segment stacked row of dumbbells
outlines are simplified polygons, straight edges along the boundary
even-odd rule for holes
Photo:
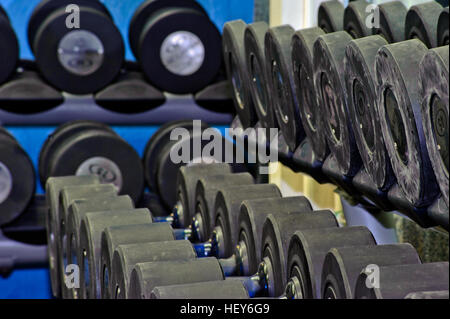
[[[48,231],[55,240],[56,253],[51,254],[50,260],[59,271],[52,273],[54,292],[60,289],[63,298],[148,298],[191,299],[268,297],[273,298],[421,298],[425,297],[448,298],[448,263],[422,264],[414,248],[410,244],[377,245],[370,231],[364,227],[340,227],[332,211],[315,211],[306,197],[282,197],[278,188],[271,184],[255,184],[252,176],[247,173],[233,173],[228,163],[186,165],[179,169],[175,188],[176,202],[172,214],[164,218],[154,218],[148,209],[135,209],[129,196],[117,196],[114,185],[100,185],[97,177],[69,177],[49,178],[46,189],[49,207]],[[74,278],[69,275],[74,266],[80,275],[79,287],[73,287]],[[374,270],[376,266],[379,279],[370,285]]]
[[[448,28],[448,7],[444,8],[437,1],[390,1],[374,6],[363,0],[350,2],[345,9],[339,1],[322,2],[318,12],[318,27],[296,30],[287,25],[268,28],[267,23],[259,22],[247,25],[242,21],[228,22],[224,29],[224,50],[229,80],[233,86],[236,109],[243,127],[279,128],[287,148],[292,154],[308,140],[314,152],[314,158],[320,166],[332,157],[336,161],[339,175],[350,181],[364,169],[377,193],[386,194],[397,184],[404,199],[412,208],[426,208],[441,197],[448,207]],[[448,215],[435,217],[440,223],[448,225]]]

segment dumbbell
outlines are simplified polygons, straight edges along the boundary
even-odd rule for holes
[[[305,137],[305,133],[303,127],[300,117],[300,109],[298,100],[294,90],[295,88],[291,46],[293,37],[295,30],[289,26],[271,27],[266,34],[265,41],[266,65],[266,71],[268,75],[268,86],[272,95],[272,108],[285,141],[292,153],[298,147]]]
[[[314,43],[313,55],[314,71],[314,79],[317,95],[318,93],[318,104],[322,119],[322,123],[328,146],[335,158],[338,165],[338,170],[342,175],[350,177],[354,176],[359,170],[362,164],[360,156],[358,152],[353,131],[348,113],[347,100],[345,93],[344,65],[345,49],[353,38],[345,31],[339,31],[329,34],[320,35]]]
[[[442,46],[450,44],[449,43],[449,7],[445,7],[442,11],[439,17],[438,24],[437,32],[438,32],[437,38],[438,40],[438,46]]]
[[[275,210],[268,214],[261,210],[261,215],[257,214],[258,210],[252,212],[256,229],[246,233],[256,235],[254,232],[262,228],[261,255],[261,262],[257,268],[256,274],[245,277],[230,277],[225,280],[235,283],[233,285],[236,289],[243,285],[249,297],[261,296],[278,297],[284,298],[283,293],[287,280],[282,276],[286,276],[287,256],[287,251],[290,237],[295,229],[327,228],[338,225],[337,224],[334,214],[329,211],[320,211],[312,212],[309,207],[302,207],[306,210],[301,211],[302,206],[297,206],[297,211],[279,211]],[[214,289],[220,289],[218,286],[214,287],[206,284],[198,284],[198,291],[206,294],[209,290],[214,295]],[[298,198],[290,203],[290,205],[303,202],[303,206],[305,199]],[[254,204],[254,208],[259,208],[263,201]],[[225,274],[227,269],[223,264],[221,260],[220,261]],[[245,215],[245,208],[242,209],[241,214]],[[255,201],[247,201],[246,206]],[[227,298],[233,298],[233,295],[226,295]],[[259,243],[253,239],[254,244]],[[261,219],[265,224],[261,225]],[[241,225],[241,231],[244,230]],[[245,270],[247,273],[250,269]]]
[[[323,299],[353,299],[357,280],[362,270],[372,266],[380,267],[384,266],[421,264],[421,262],[415,249],[409,244],[393,244],[395,245],[361,246],[332,248],[327,254],[323,262],[323,266],[321,276],[321,293]]]
[[[101,196],[94,200],[81,202],[74,202],[69,208],[67,215],[68,216],[66,229],[67,239],[66,244],[67,244],[66,248],[67,264],[79,264],[78,259],[80,247],[80,230],[81,222],[87,213],[93,213],[98,211],[100,212],[112,210],[131,210],[134,208],[134,204],[132,200],[129,196],[119,196],[115,197]],[[75,288],[69,291],[68,298],[73,298],[78,299],[82,297],[80,288]]]
[[[0,85],[2,85],[12,74],[16,68],[19,57],[19,46],[17,38],[13,28],[12,27],[8,16],[5,10],[0,6],[0,43],[2,43],[2,50],[0,50],[0,61],[3,61],[0,65]]]
[[[420,107],[419,76],[419,66],[422,59],[428,51],[425,45],[419,40],[414,39],[394,44],[385,45],[378,51],[375,62],[375,68],[377,92],[377,101],[376,105],[381,126],[381,130],[394,174],[406,200],[416,207],[421,207],[429,204],[434,201],[439,192],[439,188],[432,170],[423,127]]]
[[[340,1],[336,0],[328,1],[321,2],[318,11],[318,27],[322,29],[326,33],[330,33],[338,31],[342,31],[344,27],[344,6]]]
[[[290,240],[288,251],[287,268],[288,282],[286,286],[286,295],[288,299],[321,299],[321,276],[323,261],[331,248],[354,246],[362,246],[377,245],[371,232],[365,227],[333,227],[335,228],[317,229],[309,229],[296,231]]]
[[[113,210],[100,212],[87,212],[81,221],[79,233],[79,244],[77,258],[80,268],[81,277],[80,280],[80,292],[83,299],[99,299],[101,296],[101,271],[100,267],[101,253],[101,237],[103,232],[106,227],[126,225],[141,224],[152,223],[151,213],[148,209],[116,210],[113,207]]]
[[[131,49],[148,80],[156,87],[164,91],[179,94],[196,93],[212,82],[217,75],[221,66],[221,37],[219,31],[209,18],[203,7],[195,1],[171,0],[147,0],[138,7],[131,20],[129,28],[129,40]]]
[[[96,92],[109,84],[118,75],[124,60],[124,44],[120,33],[107,9],[100,1],[80,0],[42,0],[34,9],[28,24],[28,42],[35,56],[38,68],[47,81],[60,90],[75,94],[87,94]]]
[[[0,126],[0,226],[7,224],[20,216],[25,210],[29,204],[34,194],[35,188],[35,175],[33,165],[28,155],[21,147],[15,138],[4,128]]]
[[[175,205],[177,201],[177,197],[176,186],[178,170],[181,166],[185,166],[189,163],[201,163],[205,160],[197,156],[203,156],[203,147],[210,142],[210,138],[216,138],[220,139],[224,142],[225,152],[228,144],[218,132],[211,128],[204,122],[187,120],[179,121],[170,122],[160,127],[156,133],[149,140],[145,148],[143,162],[145,178],[146,183],[150,190],[159,196],[166,209],[172,209]],[[221,158],[217,154],[213,154],[207,159],[211,162],[223,162],[224,150]],[[180,155],[187,158],[181,158],[173,159],[172,154],[178,155],[184,148],[189,149],[189,153]],[[196,142],[200,140],[200,150],[202,154],[193,154],[192,150],[197,150]],[[212,137],[202,139],[202,135],[206,132],[211,133]],[[184,134],[181,137],[177,134]]]
[[[233,99],[236,112],[244,129],[254,126],[257,121],[257,117],[255,110],[251,92],[251,80],[249,75],[251,74],[247,68],[246,53],[244,44],[245,31],[247,26],[245,22],[241,20],[237,20],[226,23],[223,30],[223,54],[225,62],[227,77],[233,90]]]
[[[448,54],[449,45],[429,50],[420,62],[419,71],[419,85],[421,108],[421,120],[423,127],[427,149],[429,154],[432,166],[443,197],[448,207],[449,203],[449,196],[448,192],[449,188],[449,122],[448,118],[449,112],[449,99],[448,95],[449,89],[448,77],[449,53]]]
[[[315,27],[297,31],[293,36],[292,41],[292,60],[294,76],[295,93],[299,103],[302,107],[299,108],[300,113],[300,119],[302,122],[305,133],[309,139],[317,160],[323,162],[329,153],[325,132],[325,124],[322,124],[322,118],[319,106],[318,95],[314,83],[314,69],[313,52],[314,44],[318,37],[325,34],[325,29]],[[327,12],[337,6],[341,5],[339,1],[321,2],[321,4]],[[324,21],[320,25],[325,28],[328,26],[321,25],[328,23]],[[329,4],[332,7],[328,8]]]
[[[98,176],[88,175],[90,176],[82,176],[50,177],[45,184],[46,204],[48,208],[48,213],[46,217],[47,243],[49,259],[49,266],[52,292],[54,297],[61,297],[61,279],[62,274],[60,273],[61,267],[58,263],[59,262],[58,253],[61,249],[61,237],[59,224],[60,220],[60,215],[62,215],[60,204],[60,194],[62,189],[67,186],[95,185],[100,183]]]
[[[424,3],[418,4],[411,7],[408,11],[405,22],[405,39],[419,39],[429,48],[433,48],[438,46],[438,20],[443,8],[437,1],[430,1]]]
[[[60,265],[61,269],[60,273],[62,274],[61,282],[64,282],[64,275],[68,264],[67,246],[68,244],[67,227],[69,211],[73,203],[77,202],[77,203],[93,201],[102,201],[109,198],[111,200],[117,198],[117,188],[112,184],[97,184],[95,185],[67,186],[62,189],[60,193],[60,218],[57,222],[58,231],[60,235],[60,245],[58,246],[61,250],[57,251],[58,259],[58,264]],[[62,297],[66,298],[70,295],[66,293],[69,291],[62,284]]]
[[[62,125],[48,137],[41,150],[39,158],[39,172],[41,184],[45,185],[47,179],[52,176],[89,175],[98,175],[102,183],[113,183],[118,189],[120,194],[128,194],[134,202],[138,202],[142,194],[144,186],[142,163],[138,154],[127,142],[120,137],[109,127],[101,123],[85,121],[74,121]]]
[[[249,89],[254,106],[254,110],[257,116],[257,118],[262,128],[276,128],[276,119],[271,105],[268,76],[266,72],[266,64],[265,37],[269,27],[266,22],[257,22],[247,25],[244,35],[245,56],[245,60],[250,79],[249,84]],[[266,130],[266,139],[270,141],[271,137],[268,130]]]
[[[355,133],[356,143],[366,171],[378,189],[382,191],[387,191],[395,181],[383,138],[380,133],[381,129],[379,114],[377,111],[377,87],[376,76],[374,68],[375,60],[377,53],[380,48],[388,43],[382,36],[374,35],[359,39],[353,40],[346,46],[344,63],[346,96],[352,128]]]
[[[165,286],[155,287],[150,295],[150,299],[225,299],[248,299],[249,297],[247,291],[241,282],[233,280],[223,280],[221,281],[215,281],[187,284]]]
[[[367,285],[370,275],[369,271],[362,271],[357,280],[354,295],[354,299],[404,299],[411,293],[423,291],[447,291],[448,296],[449,284],[449,262],[436,262],[434,263],[403,265],[394,265],[379,267],[378,273],[380,274],[378,285]]]

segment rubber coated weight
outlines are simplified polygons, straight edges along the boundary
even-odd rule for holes
[[[381,129],[379,116],[376,105],[377,97],[377,92],[375,74],[373,67],[378,50],[384,45],[388,44],[384,38],[378,35],[374,35],[359,39],[353,40],[348,44],[344,61],[345,77],[347,97],[347,102],[352,128],[355,135],[356,143],[365,168],[377,188],[384,191],[388,190],[395,180],[382,136],[380,133]]]
[[[337,221],[333,212],[328,210],[324,211],[302,211],[297,210],[282,214],[270,214],[263,225],[261,252],[262,259],[266,266],[264,274],[268,285],[268,297],[278,297],[283,293],[287,282],[287,266],[289,242],[294,233],[299,230],[319,228],[327,228],[338,227]]]
[[[10,22],[9,18],[7,14],[7,13],[4,8],[0,5],[0,16],[4,16],[2,17],[6,18],[7,21]]]
[[[173,7],[180,8],[186,8],[204,12],[206,14],[203,8],[198,2],[190,0],[166,0],[162,1],[158,0],[148,0],[141,3],[134,13],[129,26],[129,31],[128,38],[130,43],[130,47],[135,57],[139,56],[138,55],[138,49],[140,33],[141,33],[150,16],[155,12],[157,12],[162,9]]]
[[[318,26],[326,33],[330,33],[338,31],[342,31],[344,28],[344,6],[340,1],[336,0],[328,1],[321,2],[318,11]]]
[[[177,300],[182,299],[236,299],[249,299],[248,293],[243,284],[237,280],[223,280],[221,281],[213,281],[189,284],[165,286],[155,287],[152,292],[150,299],[173,299]]]
[[[47,17],[57,10],[61,8],[65,8],[70,5],[74,4],[79,6],[91,8],[102,12],[110,16],[109,12],[103,4],[103,3],[97,0],[41,0],[35,8],[34,8],[29,20],[27,28],[27,32],[28,42],[32,50],[33,50],[32,44],[34,43],[35,37],[38,30],[40,26]]]
[[[365,227],[348,227],[338,228],[337,227],[324,229],[309,229],[295,232],[290,241],[288,252],[287,272],[289,284],[292,284],[294,289],[291,297],[297,299],[321,299],[321,274],[323,262],[328,251],[334,247],[361,246],[375,245],[376,243],[371,232]]]
[[[172,6],[168,1],[158,0],[146,3],[161,2],[166,6],[149,14],[143,28],[138,32],[139,39],[136,49],[136,56],[147,79],[155,86],[164,91],[179,94],[196,93],[212,82],[219,72],[222,63],[221,44],[221,37],[217,28],[202,9]]]
[[[319,108],[322,115],[322,121],[329,148],[336,159],[340,171],[342,175],[353,176],[358,172],[361,166],[361,159],[359,155],[349,117],[345,90],[344,65],[345,49],[352,39],[350,35],[344,31],[340,31],[331,34],[327,34],[319,36],[314,45],[314,79],[319,98]]]
[[[95,200],[86,202],[76,202],[70,206],[68,214],[67,231],[67,246],[66,248],[68,264],[73,264],[78,265],[80,246],[81,248],[80,239],[80,228],[81,222],[86,214],[89,213],[102,212],[110,210],[130,210],[134,208],[133,200],[128,196],[119,196],[114,198],[96,198]],[[68,296],[77,299],[81,298],[82,296],[80,288],[74,288]]]
[[[98,299],[101,297],[100,292],[100,271],[101,245],[101,238],[103,230],[107,227],[116,226],[138,224],[143,224],[152,222],[152,217],[150,213],[147,209],[137,209],[133,210],[114,210],[102,212],[87,213],[81,222],[80,229],[80,244],[77,259],[79,262],[81,276],[80,280],[81,294],[84,299]]]
[[[101,293],[102,299],[112,299],[112,268],[114,253],[116,249],[119,245],[138,244],[142,244],[152,242],[163,242],[175,240],[173,229],[168,223],[147,223],[149,224],[130,225],[111,227],[106,228],[102,234],[101,245],[101,260],[100,264],[101,285]]]
[[[238,221],[239,230],[238,251],[239,258],[243,264],[238,271],[239,275],[244,276],[250,276],[256,273],[261,259],[262,238],[261,236],[265,220],[269,214],[285,214],[293,211],[300,212],[312,212],[312,208],[311,204],[307,198],[302,196],[296,197],[272,198],[249,200],[244,200],[241,205]],[[241,251],[245,248],[245,252]]]
[[[304,139],[305,135],[300,116],[299,104],[295,92],[294,75],[293,71],[291,42],[295,31],[292,27],[287,25],[270,28],[265,37],[266,71],[268,76],[269,90],[272,94],[271,105],[281,132],[290,150],[294,152],[299,143]]]
[[[9,19],[5,11],[0,7],[2,11],[0,14],[0,43],[2,43],[2,50],[0,50],[0,61],[3,61],[0,64],[0,85],[4,83],[12,74],[16,68],[19,57],[19,46],[17,38],[13,28],[10,23]]]
[[[375,287],[369,288],[366,283],[369,274],[363,271],[357,280],[354,295],[355,299],[404,299],[408,294],[420,291],[440,291],[449,290],[449,262],[438,262],[436,263],[406,265],[400,265],[381,267],[379,269],[380,276],[379,287]]]
[[[35,189],[35,177],[34,168],[30,158],[14,138],[14,137],[2,128],[0,128],[0,226],[7,224],[19,217],[23,213],[33,197]]]
[[[360,38],[372,35],[374,29],[367,26],[366,21],[371,11],[367,12],[366,9],[370,4],[364,0],[358,0],[350,2],[344,11],[344,30],[348,32],[354,39]]]
[[[449,103],[449,45],[429,50],[420,63],[419,72],[419,85],[421,100],[422,122],[427,148],[435,175],[448,208],[449,202]]]
[[[142,162],[136,151],[124,140],[111,130],[100,127],[96,128],[89,126],[85,128],[81,126],[70,133],[71,126],[69,125],[62,130],[61,135],[53,147],[49,147],[48,153],[40,156],[43,163],[41,167],[46,167],[44,179],[49,176],[87,175],[92,174],[99,175],[102,183],[113,183],[118,189],[120,194],[128,194],[136,202],[140,199],[144,187]],[[74,123],[77,128],[79,123]]]
[[[61,276],[60,272],[61,266],[59,265],[58,252],[62,250],[59,245],[61,245],[61,236],[59,229],[58,221],[60,220],[61,208],[59,199],[61,190],[68,185],[90,185],[99,184],[100,182],[99,177],[90,175],[92,176],[80,176],[54,177],[48,178],[45,185],[46,205],[48,208],[48,214],[46,217],[47,243],[49,259],[49,266],[52,292],[54,297],[61,297],[61,284],[60,280]]]
[[[194,122],[191,120],[181,120],[167,123],[159,128],[152,136],[145,147],[143,162],[145,179],[147,185],[151,191],[161,196],[158,186],[158,177],[160,164],[159,163],[159,158],[166,147],[170,148],[169,144],[172,145],[176,142],[170,139],[172,132],[176,133],[175,129],[184,129],[191,133],[194,129]],[[177,170],[170,173],[174,177],[167,182],[172,184],[167,188],[171,191],[176,188],[176,176]],[[201,121],[201,130],[208,128],[207,124]],[[172,206],[166,207],[171,209],[175,203],[173,201]]]
[[[185,239],[184,241],[152,242],[123,245],[119,245],[115,251],[111,270],[112,272],[111,295],[113,299],[130,299],[130,292],[129,288],[131,272],[138,263],[170,261],[187,261],[196,259],[196,254],[191,243]]]
[[[332,248],[326,256],[323,265],[321,277],[321,293],[323,299],[353,299],[356,282],[361,271],[371,265],[384,266],[414,264],[419,264],[421,263],[416,251],[410,244],[398,244],[394,245],[362,246]]]
[[[244,47],[245,31],[247,26],[243,20],[236,20],[225,24],[223,32],[223,51],[228,79],[233,89],[233,97],[235,108],[244,129],[254,126],[257,122],[257,118],[251,92],[251,81],[247,67],[246,58],[245,45]]]
[[[149,299],[154,288],[160,286],[212,281],[217,281],[224,280],[224,276],[220,264],[216,258],[202,258],[197,260],[169,262],[158,262],[140,263],[135,266],[130,278],[130,290],[129,299]]]
[[[233,254],[235,248],[238,243],[239,230],[238,223],[238,219],[241,205],[244,200],[268,198],[281,198],[282,196],[280,191],[276,185],[272,184],[261,184],[257,185],[237,186],[229,186],[220,188],[217,193],[214,206],[214,211],[213,220],[215,220],[215,226],[213,234],[213,242],[217,243],[216,257],[227,258]]]
[[[184,228],[191,226],[195,211],[195,192],[197,183],[199,178],[223,174],[223,175],[230,174],[231,176],[231,168],[229,164],[223,163],[214,163],[210,164],[194,164],[190,166],[181,166],[178,172],[176,191],[177,203],[175,207],[176,213],[176,223],[177,227]]]
[[[212,128],[202,131],[198,129],[194,128],[194,130],[187,135],[183,134],[182,136],[178,135],[178,140],[172,141],[166,144],[157,158],[158,167],[157,172],[157,177],[158,193],[161,199],[169,208],[173,208],[177,201],[177,174],[181,166],[192,165],[204,163],[221,163],[227,161],[231,163],[235,162],[234,157],[231,161],[227,158],[227,154],[236,154],[234,144],[223,137],[219,131]],[[216,145],[222,148],[217,150]],[[214,145],[213,149],[210,145]]]
[[[325,33],[321,28],[314,27],[314,28],[303,29],[295,33],[292,39],[292,59],[294,74],[295,92],[299,104],[300,118],[303,124],[303,128],[310,141],[316,157],[319,161],[323,162],[329,153],[325,133],[323,127],[325,126],[321,123],[322,118],[318,104],[318,94],[314,85],[313,46],[318,37]],[[322,2],[322,6],[331,2]],[[333,3],[341,3],[338,1],[330,1]]]
[[[262,128],[275,128],[276,124],[275,115],[273,114],[273,110],[270,106],[270,97],[271,95],[268,84],[268,75],[266,71],[265,37],[269,27],[266,22],[255,22],[247,26],[244,36],[244,41],[246,56],[246,63],[250,78],[250,92],[254,103],[255,111]],[[268,134],[266,137],[270,137]]]
[[[120,33],[109,16],[102,12],[88,7],[79,7],[79,15],[82,22],[81,27],[73,30],[66,27],[67,12],[65,6],[51,13],[41,24],[34,38],[34,42],[30,44],[35,54],[37,66],[46,80],[60,90],[75,94],[88,94],[96,92],[107,86],[118,76],[124,60],[124,44]]]
[[[384,37],[388,43],[393,43],[403,41],[405,40],[405,22],[407,13],[407,9],[404,4],[400,1],[390,1],[378,5],[379,19],[379,27],[373,27],[373,34],[377,34]]]
[[[449,44],[449,7],[445,7],[442,11],[439,17],[438,24],[438,36],[437,34],[438,42],[438,46],[450,45]]]
[[[60,197],[60,219],[58,222],[61,244],[59,247],[58,256],[59,260],[58,264],[61,265],[61,282],[65,283],[65,278],[66,268],[68,264],[67,245],[67,224],[69,207],[75,202],[80,202],[96,200],[101,200],[105,198],[113,199],[117,194],[117,190],[113,184],[104,185],[100,185],[84,186],[69,186],[62,189]],[[71,294],[65,284],[62,284],[62,298],[68,298]]]
[[[443,8],[437,1],[431,1],[413,6],[408,10],[405,22],[405,39],[419,39],[429,48],[437,47],[438,43],[437,34],[438,20]]]
[[[195,208],[194,223],[196,235],[200,241],[207,241],[211,236],[212,231],[215,225],[214,212],[214,205],[217,192],[221,187],[249,185],[254,185],[254,178],[248,173],[235,173],[237,174],[216,175],[214,176],[200,177],[197,183],[195,193]]]
[[[114,132],[108,126],[102,123],[89,121],[74,121],[72,122],[68,122],[59,126],[54,132],[49,135],[41,149],[39,156],[38,168],[41,185],[45,187],[47,179],[49,176],[48,174],[49,158],[56,150],[64,144],[65,140],[69,138],[69,137],[85,130],[92,129],[109,130],[110,132]]]
[[[390,44],[382,47],[377,54],[375,65],[377,92],[377,105],[382,133],[394,173],[397,178],[397,182],[404,194],[406,200],[417,207],[423,206],[432,202],[439,191],[429,158],[424,134],[420,107],[419,78],[419,65],[427,50],[424,44],[417,39],[413,39],[395,44]]]

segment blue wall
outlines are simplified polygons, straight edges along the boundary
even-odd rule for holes
[[[253,12],[254,0],[197,0],[208,12],[211,18],[220,30],[222,30],[224,23],[231,20],[242,19],[247,22],[253,22]],[[0,4],[6,9],[12,21],[13,26],[18,36],[21,49],[21,57],[24,59],[33,59],[26,37],[27,23],[35,6],[41,0],[0,0]],[[129,49],[127,37],[128,31],[128,25],[135,10],[143,0],[101,0],[109,9],[116,23],[122,32],[127,48],[126,59],[133,60],[134,58]]]

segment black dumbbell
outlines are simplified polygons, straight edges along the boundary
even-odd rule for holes
[[[435,263],[404,265],[396,265],[379,267],[378,273],[380,274],[378,285],[366,285],[372,275],[370,271],[363,271],[357,279],[354,294],[354,299],[404,299],[408,294],[423,291],[447,291],[448,295],[449,285],[449,262],[435,262]]]
[[[116,299],[130,299],[130,276],[137,263],[174,261],[178,262],[187,261],[192,261],[196,260],[197,255],[193,248],[192,244],[188,241],[184,240],[175,241],[171,241],[161,242],[162,241],[154,242],[155,241],[122,245],[120,245],[115,249],[111,270],[112,274],[111,278],[110,291],[111,298]],[[180,274],[174,274],[175,277]],[[202,258],[208,260],[209,258]]]
[[[60,194],[62,189],[67,186],[80,185],[92,185],[99,184],[101,180],[96,176],[91,175],[89,176],[71,176],[54,178],[50,177],[47,181],[45,185],[46,202],[48,207],[48,213],[46,217],[47,241],[49,260],[49,266],[52,291],[54,297],[61,297],[61,279],[62,274],[60,273],[61,267],[59,264],[58,253],[61,249],[61,236],[59,229],[60,214],[62,214],[60,204]]]
[[[276,128],[276,119],[271,106],[270,107],[271,102],[268,76],[266,72],[266,64],[265,37],[269,27],[266,22],[255,22],[247,26],[244,35],[245,54],[247,70],[249,73],[250,92],[254,106],[254,110],[257,116],[259,122],[262,128]],[[271,138],[268,131],[266,131],[266,139],[270,140]]]
[[[288,280],[286,287],[286,297],[289,299],[321,299],[321,276],[323,261],[330,249],[335,247],[358,246],[367,246],[376,244],[372,234],[366,227],[333,227],[335,228],[317,229],[309,229],[296,231],[290,240],[288,252],[287,270]]]
[[[0,4],[0,43],[2,43],[2,50],[0,50],[0,61],[3,61],[0,64],[0,85],[2,85],[12,74],[16,68],[19,57],[19,46],[17,38],[13,28],[12,27],[8,16],[5,10],[4,10]]]
[[[350,299],[354,298],[354,293],[358,277],[363,269],[365,269],[369,266],[375,266],[379,267],[384,266],[414,264],[421,264],[420,259],[415,249],[409,244],[395,244],[393,245],[380,245],[333,248],[329,251],[324,260],[321,276],[321,293],[323,299]]]
[[[321,2],[318,11],[318,27],[322,29],[326,33],[330,33],[344,30],[344,6],[340,1],[336,0],[328,1]]]
[[[286,143],[293,153],[297,147],[305,138],[305,134],[300,117],[300,109],[296,93],[295,95],[294,72],[292,57],[292,47],[291,49],[292,39],[295,31],[290,25],[276,27],[270,28],[266,34],[265,39],[265,47],[266,69],[269,89],[272,95],[270,106],[277,120],[278,125]]]
[[[372,35],[373,31],[373,28],[367,25],[366,21],[370,13],[370,11],[365,10],[370,4],[364,0],[358,0],[356,1],[351,1],[345,9],[344,12],[344,21],[343,19],[344,26],[344,30],[348,32],[354,39],[360,38]]]
[[[404,4],[400,1],[391,1],[379,4],[377,7],[379,11],[379,27],[373,27],[373,33],[384,37],[387,42],[391,43],[403,41],[405,40],[405,22],[407,14],[407,9]]]
[[[232,280],[224,280],[220,281],[215,281],[176,285],[155,287],[151,294],[150,299],[249,299],[248,292],[240,281]]]
[[[430,1],[424,3],[418,4],[411,7],[408,11],[405,22],[405,39],[419,39],[429,48],[433,48],[438,46],[438,20],[443,8],[437,1]]]
[[[215,221],[213,217],[214,213],[214,208],[216,193],[222,187],[226,187],[236,185],[250,185],[254,184],[253,177],[248,173],[235,173],[237,174],[218,175],[202,177],[199,177],[195,190],[195,209],[193,217],[193,234],[194,238],[200,241],[205,241],[210,238],[215,225]]]
[[[0,126],[0,226],[9,223],[21,215],[25,210],[33,197],[35,189],[35,175],[33,165],[28,155],[21,147],[15,138],[5,129]]]
[[[101,123],[84,121],[75,121],[63,125],[50,135],[41,150],[39,160],[39,173],[41,182],[44,186],[48,177],[55,176],[86,175],[98,175],[102,183],[113,183],[118,189],[120,194],[130,195],[134,201],[138,202],[142,194],[144,186],[142,162],[138,154],[127,142],[120,137],[109,127]]]
[[[345,30],[319,36],[315,42],[313,54],[314,58],[314,80],[319,101],[318,105],[322,115],[322,123],[329,147],[337,162],[339,171],[342,175],[350,177],[354,176],[359,170],[361,166],[361,159],[357,149],[354,134],[352,129],[347,106],[347,98],[345,92],[344,65],[345,49],[352,39],[352,38]]]
[[[314,75],[313,50],[314,44],[318,37],[325,34],[324,29],[313,27],[315,28],[304,29],[296,32],[292,39],[292,54],[294,77],[295,91],[299,104],[303,107],[299,108],[300,114],[300,118],[302,122],[305,133],[309,138],[315,155],[318,161],[323,162],[329,153],[324,127],[320,110],[318,103],[318,95],[314,83]],[[328,2],[322,2],[321,6],[327,4],[341,5],[339,1],[332,1]]]
[[[450,44],[449,43],[449,7],[447,7],[442,10],[442,12],[439,17],[438,26],[438,36],[437,34],[438,42],[438,46],[442,46]]]
[[[347,98],[347,103],[353,131],[355,134],[356,143],[366,171],[369,175],[377,188],[383,191],[387,191],[395,181],[383,138],[380,133],[381,129],[379,114],[376,107],[377,95],[377,85],[375,71],[373,67],[377,53],[380,48],[388,43],[384,38],[378,35],[375,35],[353,40],[348,44],[344,61],[345,79]]]
[[[378,110],[381,129],[394,174],[406,200],[416,207],[424,206],[434,201],[439,192],[439,188],[432,170],[425,139],[420,108],[419,77],[419,65],[422,59],[428,51],[425,45],[416,39],[406,41],[381,47],[376,57],[375,66],[377,93],[377,101],[376,106]]]
[[[69,208],[67,215],[68,216],[66,229],[67,239],[66,244],[67,244],[66,248],[67,264],[72,264],[79,265],[78,256],[79,258],[80,242],[80,233],[79,233],[81,222],[87,213],[102,212],[116,209],[119,210],[130,210],[134,208],[134,204],[132,200],[129,196],[119,196],[114,198],[106,197],[99,197],[94,201],[74,202]],[[69,291],[68,298],[78,299],[82,297],[80,288],[75,288]]]
[[[193,93],[199,91],[212,82],[217,75],[221,66],[221,37],[217,28],[209,18],[206,12],[196,1],[176,0],[149,0],[142,3],[135,12],[130,22],[129,35],[130,46],[148,80],[155,86],[164,91],[180,94]]]
[[[176,203],[173,211],[174,225],[176,227],[186,228],[192,225],[192,220],[194,216],[196,203],[195,201],[197,180],[203,177],[207,179],[210,176],[218,175],[225,176],[232,176],[230,165],[225,163],[214,163],[210,164],[196,164],[189,166],[183,166],[179,168],[177,177],[176,188]]]
[[[257,121],[257,116],[254,107],[253,100],[251,94],[251,80],[249,75],[250,73],[247,68],[246,55],[244,43],[245,31],[247,26],[245,22],[240,20],[225,23],[223,31],[223,53],[225,61],[227,76],[233,90],[233,99],[236,111],[240,121],[244,129],[255,125]]]
[[[119,73],[124,60],[124,44],[120,33],[106,8],[100,1],[78,0],[43,0],[35,7],[28,24],[28,42],[36,58],[38,68],[47,81],[60,90],[75,94],[86,94],[93,93],[103,88],[114,80]]]
[[[58,264],[62,267],[60,272],[62,275],[61,282],[64,283],[64,276],[66,272],[66,267],[69,265],[67,251],[68,240],[67,231],[67,226],[69,210],[72,204],[76,202],[79,203],[93,201],[102,201],[106,199],[113,199],[117,197],[117,188],[111,184],[98,184],[94,185],[72,186],[65,187],[61,190],[60,197],[60,208],[59,221],[57,221],[57,226],[59,229],[60,239],[59,237],[60,245],[57,247],[61,249],[57,253],[59,259]],[[63,298],[68,298],[70,295],[64,284],[63,284],[61,289]]]
[[[115,250],[119,245],[140,244],[162,242],[174,241],[176,238],[173,228],[167,223],[146,223],[148,224],[133,225],[129,225],[109,227],[105,229],[102,235],[101,246],[101,274],[101,293],[102,299],[109,299],[113,297],[112,272],[113,259]]]
[[[204,258],[185,261],[159,262],[154,262],[140,263],[136,264],[130,278],[130,286],[129,299],[149,299],[154,288],[158,286],[162,286],[211,281],[224,281],[224,276],[220,264],[216,258]]]
[[[79,232],[79,243],[77,260],[80,267],[80,291],[83,299],[99,299],[101,296],[100,264],[101,258],[101,239],[103,231],[106,227],[126,225],[152,223],[152,218],[151,213],[147,209],[121,210],[116,210],[113,207],[113,210],[101,212],[87,212],[81,221]]]
[[[448,100],[449,84],[448,80],[449,52],[449,45],[429,50],[420,63],[419,72],[419,85],[421,102],[422,122],[428,152],[437,181],[440,187],[441,193],[448,207],[449,203],[449,133],[449,105]]]

